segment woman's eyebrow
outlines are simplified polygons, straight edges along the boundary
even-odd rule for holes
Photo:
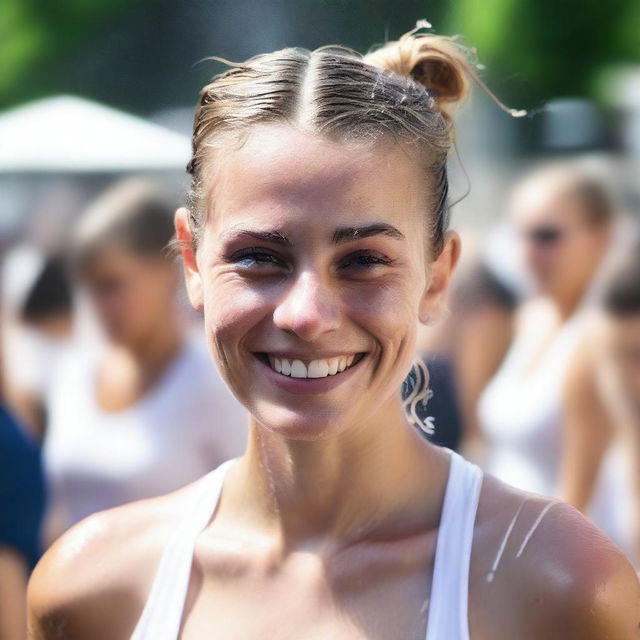
[[[257,240],[281,245],[291,247],[292,245],[291,241],[283,234],[277,231],[258,231],[242,229],[235,231],[232,235],[235,237],[249,237]]]
[[[377,223],[369,225],[357,227],[342,227],[337,229],[333,236],[333,242],[336,244],[353,241],[359,239],[381,234],[390,236],[397,239],[402,240],[405,236],[395,227],[389,224],[383,223]]]
[[[334,232],[332,240],[334,244],[339,244],[377,235],[386,235],[401,240],[406,236],[395,227],[386,223],[376,223],[371,225],[358,226],[340,227]],[[287,236],[277,230],[263,231],[244,229],[234,230],[232,235],[237,238],[246,237],[283,246],[292,247],[293,245]]]

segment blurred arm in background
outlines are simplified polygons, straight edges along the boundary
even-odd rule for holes
[[[428,411],[435,419],[436,430],[432,440],[461,452],[469,459],[481,465],[485,452],[485,444],[477,416],[477,404],[481,393],[500,365],[512,341],[514,328],[515,297],[496,277],[482,259],[473,257],[462,266],[455,277],[448,302],[448,315],[435,326],[420,327],[419,348],[429,369],[434,396],[429,402]],[[446,406],[452,402],[457,406]]]
[[[24,640],[26,633],[26,610],[25,595],[28,576],[27,564],[23,555],[13,548],[0,545],[0,640]]]
[[[562,497],[581,510],[587,508],[603,458],[614,437],[621,445],[625,456],[615,463],[624,479],[624,487],[629,489],[628,496],[609,495],[610,501],[621,500],[625,508],[626,526],[632,539],[633,551],[640,563],[640,245],[632,244],[630,250],[623,252],[606,277],[603,290],[601,313],[595,318],[579,350],[572,361],[565,391],[565,413],[566,441],[561,478]]]
[[[514,330],[513,306],[490,297],[482,303],[466,309],[457,324],[455,348],[455,357],[461,410],[464,427],[462,440],[460,448],[465,457],[481,463],[485,446],[478,419],[477,406],[481,393],[498,369],[506,354],[513,338]]]
[[[482,465],[486,446],[479,422],[477,406],[481,393],[500,366],[513,340],[515,319],[516,297],[509,288],[502,283],[482,258],[473,258],[461,269],[452,289],[449,304],[451,314],[444,327],[450,336],[449,342],[455,377],[457,395],[462,425],[462,431],[459,449],[468,458]]]
[[[594,339],[597,352],[597,360],[594,364],[598,385],[598,391],[609,412],[614,418],[628,455],[627,481],[630,487],[631,512],[629,518],[635,553],[640,564],[640,240],[636,229],[635,239],[628,249],[622,253],[618,261],[612,268],[605,285],[603,299],[603,309]]]
[[[564,435],[563,454],[560,472],[560,497],[583,512],[587,510],[598,476],[604,456],[615,434],[615,421],[602,396],[598,381],[598,373],[597,350],[594,346],[594,334],[588,333],[582,344],[576,351],[569,365],[563,393],[564,401]]]

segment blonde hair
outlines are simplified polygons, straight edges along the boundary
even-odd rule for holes
[[[471,77],[479,81],[470,61],[470,50],[451,37],[415,33],[429,24],[421,20],[414,29],[364,55],[348,47],[337,45],[327,45],[314,50],[292,47],[252,57],[240,64],[214,57],[232,67],[215,76],[201,91],[195,113],[192,141],[192,156],[186,168],[192,178],[187,202],[195,248],[200,237],[206,210],[204,183],[205,162],[215,167],[216,158],[211,149],[230,145],[229,134],[241,141],[254,124],[286,122],[310,132],[337,140],[373,142],[384,135],[416,149],[431,191],[429,210],[424,215],[435,255],[441,251],[449,219],[447,155],[453,143],[452,117],[454,108],[468,94]]]

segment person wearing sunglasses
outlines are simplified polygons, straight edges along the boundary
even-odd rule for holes
[[[485,440],[487,470],[504,480],[523,489],[563,498],[586,513],[629,553],[630,541],[620,515],[624,478],[612,464],[603,464],[614,433],[613,423],[603,407],[594,405],[583,375],[582,355],[590,346],[585,343],[617,225],[613,200],[599,176],[576,162],[554,162],[539,167],[521,179],[513,188],[508,203],[511,222],[530,289],[517,312],[514,338],[501,366],[483,391],[478,402],[478,418]]]

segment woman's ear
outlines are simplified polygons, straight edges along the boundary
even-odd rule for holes
[[[176,212],[174,216],[174,225],[180,253],[182,260],[187,292],[190,301],[193,307],[198,311],[202,311],[204,306],[203,299],[202,281],[196,258],[196,253],[194,248],[193,235],[189,222],[189,211],[184,207],[180,207]]]
[[[428,265],[427,283],[420,302],[419,315],[420,322],[424,324],[432,324],[442,315],[446,293],[452,276],[460,255],[461,243],[458,233],[454,231],[448,231],[445,235],[445,239],[443,249],[434,261]]]

